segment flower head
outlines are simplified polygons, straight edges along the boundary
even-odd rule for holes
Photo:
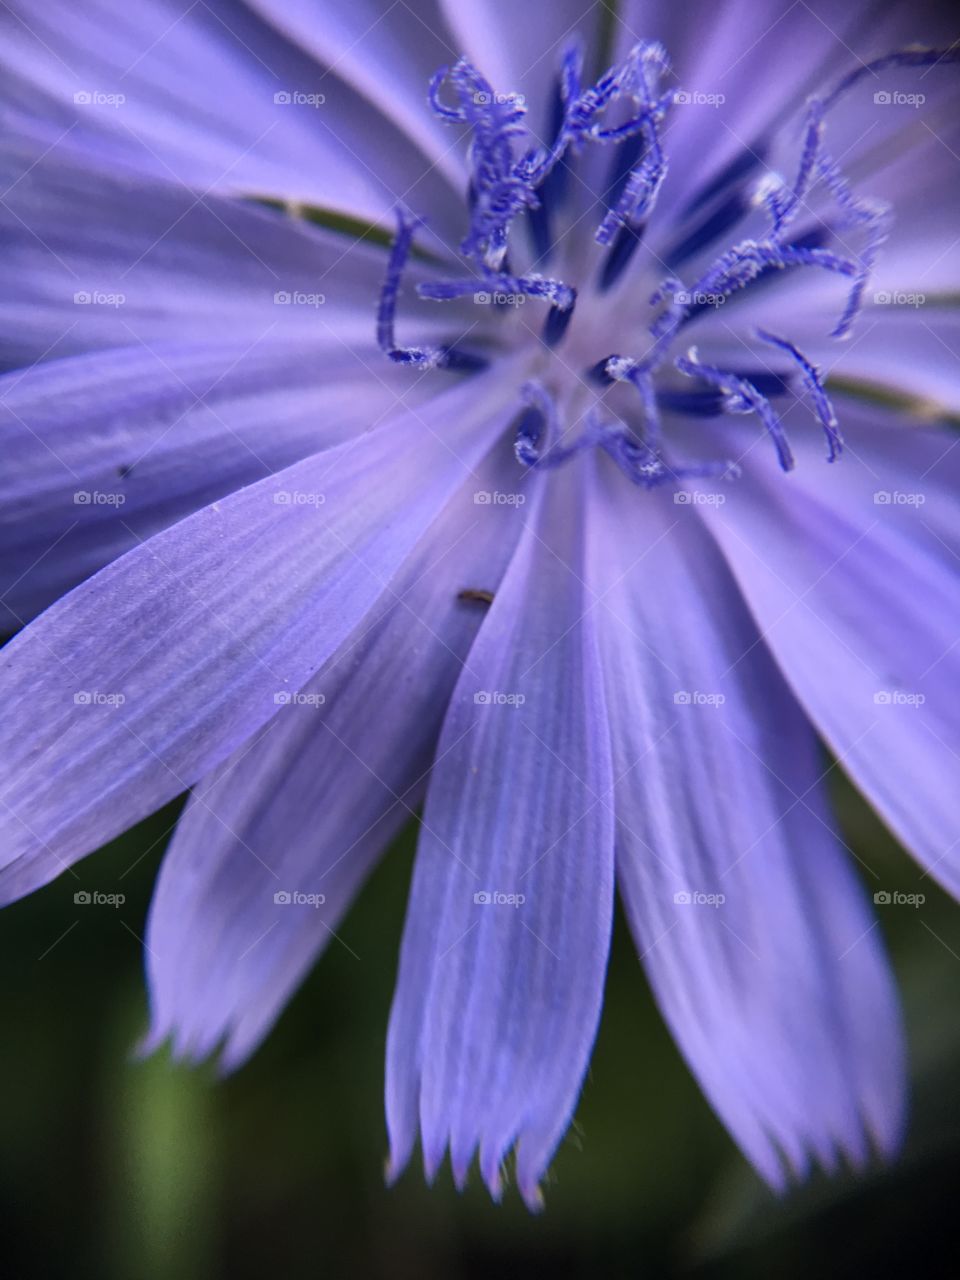
[[[153,1022],[147,1044],[237,1067],[260,1042],[398,829],[421,808],[419,843],[388,1036],[386,1098],[392,1177],[420,1141],[429,1178],[448,1154],[459,1186],[474,1160],[495,1197],[512,1151],[520,1193],[531,1207],[577,1102],[599,1020],[616,887],[662,1013],[719,1116],[768,1182],[896,1149],[903,1118],[903,1053],[895,993],[874,923],[829,809],[818,734],[925,869],[957,892],[957,812],[949,775],[959,731],[950,695],[957,659],[952,476],[958,377],[936,346],[955,323],[949,156],[939,156],[947,109],[921,122],[896,112],[949,94],[960,54],[936,23],[889,10],[889,53],[853,52],[808,5],[751,8],[752,38],[736,8],[717,7],[669,61],[670,14],[622,4],[604,66],[598,5],[550,4],[509,32],[495,3],[387,5],[369,31],[350,7],[258,3],[177,11],[145,3],[129,28],[108,32],[71,9],[18,30],[2,160],[12,241],[12,299],[1,307],[3,424],[13,459],[5,604],[20,631],[3,651],[3,897],[28,893],[183,791],[191,792],[161,869],[146,942]],[[49,58],[67,45],[104,84],[69,100]],[[188,65],[191,118],[169,102],[170,75]],[[79,320],[64,326],[68,280]]]

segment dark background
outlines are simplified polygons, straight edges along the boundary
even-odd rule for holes
[[[898,1164],[858,1178],[820,1179],[780,1201],[763,1188],[705,1104],[659,1019],[621,918],[617,922],[606,1005],[596,1052],[572,1130],[562,1145],[546,1186],[547,1211],[531,1218],[514,1192],[494,1207],[476,1176],[460,1197],[445,1167],[432,1191],[413,1166],[392,1191],[382,1183],[386,1141],[381,1109],[384,1038],[412,856],[413,831],[390,853],[341,929],[350,951],[334,943],[258,1055],[234,1077],[217,1082],[212,1071],[172,1066],[164,1055],[138,1063],[130,1053],[146,1022],[140,943],[153,878],[178,806],[169,807],[77,869],[0,916],[2,1028],[0,1125],[1,1269],[4,1277],[149,1280],[335,1275],[375,1277],[571,1276],[693,1276],[711,1280],[902,1274],[955,1276],[960,1152],[960,911],[899,850],[842,780],[836,794],[848,841],[892,887],[928,895],[923,907],[879,907],[903,994],[911,1047],[914,1105],[909,1142]],[[121,908],[74,906],[73,893],[83,886],[127,895]]]

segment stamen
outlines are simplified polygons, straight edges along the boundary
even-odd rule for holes
[[[644,411],[644,428],[645,438],[652,452],[659,456],[662,442],[662,431],[652,373],[646,366],[635,360],[617,355],[612,355],[606,362],[605,370],[608,377],[613,381],[627,382],[634,386],[640,395]]]
[[[611,165],[606,192],[606,201],[608,209],[616,206],[632,171],[642,159],[645,149],[645,143],[642,135],[638,134],[627,139],[616,148]]]
[[[813,400],[817,417],[828,440],[828,461],[832,463],[839,457],[843,447],[843,442],[834,409],[823,385],[819,369],[793,344],[786,339],[758,328],[757,336],[760,340],[788,354],[798,366],[802,380]]]
[[[515,454],[519,461],[529,467],[552,469],[564,464],[578,454],[601,443],[597,423],[592,415],[588,415],[587,428],[571,446],[561,446],[557,441],[560,433],[559,418],[555,402],[549,392],[537,381],[529,381],[520,389],[527,406],[518,421],[514,445]],[[540,441],[547,435],[552,442],[546,452],[540,448]]]
[[[525,113],[525,105],[512,95],[497,95],[486,79],[465,59],[459,59],[452,69],[445,69],[431,82],[430,101],[440,118],[449,123],[468,123],[472,129],[471,151],[472,179],[471,227],[460,248],[466,257],[495,271],[501,267],[507,247],[507,229],[517,213],[537,201],[533,188],[514,160],[512,140],[523,132],[519,122]],[[452,108],[440,101],[440,89],[448,79],[459,101],[459,107]]]
[[[702,363],[695,347],[691,347],[685,356],[678,356],[674,362],[677,369],[688,376],[700,378],[727,395],[726,409],[731,413],[744,414],[755,412],[760,418],[774,443],[781,467],[784,471],[792,470],[795,464],[783,427],[767,399],[748,378]]]
[[[755,337],[790,359],[789,372],[725,369],[701,361],[694,346],[672,361],[678,373],[701,384],[687,389],[656,384],[681,329],[724,300],[773,280],[775,275],[813,266],[850,281],[846,302],[831,336],[846,337],[861,306],[869,276],[891,223],[887,206],[858,196],[824,145],[828,115],[841,97],[863,78],[894,67],[924,67],[960,61],[960,45],[949,49],[913,48],[886,55],[853,70],[825,96],[808,101],[795,177],[790,182],[772,173],[746,191],[747,180],[766,161],[768,140],[739,152],[688,201],[682,216],[691,221],[665,254],[670,273],[649,299],[657,311],[648,327],[653,340],[642,360],[612,354],[585,372],[600,388],[628,382],[641,398],[642,425],[604,420],[601,401],[586,413],[583,432],[564,446],[556,401],[542,383],[524,383],[514,446],[518,460],[528,467],[555,468],[588,448],[602,448],[634,483],[648,487],[683,478],[736,475],[739,469],[731,461],[674,465],[663,458],[663,412],[707,420],[725,413],[756,414],[773,442],[782,469],[795,465],[785,430],[770,401],[801,384],[809,396],[833,463],[844,445],[820,369],[788,339],[759,328]],[[480,291],[544,300],[549,306],[540,335],[545,346],[557,346],[571,322],[578,293],[566,281],[511,267],[508,241],[516,216],[525,213],[538,262],[554,251],[552,214],[562,198],[568,157],[587,145],[614,146],[608,205],[594,238],[606,250],[595,287],[603,294],[621,279],[642,242],[668,169],[660,131],[675,94],[660,87],[669,62],[659,43],[639,43],[586,90],[582,84],[583,49],[575,42],[567,46],[554,87],[547,146],[537,146],[522,124],[526,106],[513,95],[499,95],[465,58],[438,72],[429,85],[429,103],[442,121],[470,128],[469,225],[460,248],[467,263],[463,276],[418,284],[418,297],[446,302]],[[377,342],[392,361],[421,368],[480,369],[485,358],[449,345],[403,347],[396,344],[395,329],[399,291],[418,220],[398,210],[398,229],[390,253],[377,313]],[[739,241],[718,256],[687,286],[674,273],[738,224],[753,205],[767,211],[768,231]],[[827,194],[830,212],[799,233],[795,225],[817,189]],[[839,252],[843,230],[856,230],[856,251]],[[614,118],[611,108],[626,101],[627,109]]]
[[[564,147],[563,133],[570,105],[580,96],[583,55],[582,43],[575,37],[568,44],[562,57],[560,70],[554,84],[547,137],[552,140],[547,154],[557,154],[557,160],[543,178],[536,190],[538,203],[528,208],[528,223],[537,260],[546,262],[552,252],[554,243],[552,219],[552,212],[561,206],[566,196],[568,169],[563,162]]]
[[[398,207],[397,212],[397,232],[391,250],[379,301],[377,316],[377,343],[392,362],[424,368],[447,368],[459,371],[476,371],[485,367],[487,362],[483,357],[445,345],[429,347],[399,347],[395,338],[395,318],[401,280],[412,246],[414,231],[421,221]]]
[[[674,96],[672,91],[658,97],[657,83],[660,75],[670,69],[663,46],[655,43],[636,46],[622,73],[621,90],[633,96],[639,107],[638,114],[625,124],[606,131],[597,124],[590,135],[597,142],[622,142],[636,135],[642,138],[644,146],[639,163],[629,173],[618,196],[606,213],[594,237],[599,244],[612,247],[602,267],[598,283],[601,292],[608,291],[621,276],[642,238],[645,227],[666,176],[667,166],[659,134],[659,127]]]

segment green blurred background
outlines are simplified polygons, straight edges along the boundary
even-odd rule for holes
[[[68,875],[0,917],[3,1040],[0,1133],[2,1276],[114,1280],[242,1280],[247,1276],[469,1277],[485,1275],[769,1277],[956,1273],[956,1196],[960,1158],[960,911],[915,868],[841,778],[835,794],[849,842],[881,876],[883,887],[927,894],[924,906],[880,908],[903,994],[911,1047],[914,1109],[908,1146],[897,1166],[857,1179],[820,1180],[779,1201],[760,1185],[702,1099],[659,1019],[622,921],[618,917],[603,1023],[576,1120],[550,1173],[545,1214],[531,1218],[511,1193],[500,1208],[491,1204],[477,1177],[460,1197],[445,1168],[431,1192],[413,1167],[392,1191],[383,1184],[382,1076],[385,1032],[412,857],[412,830],[390,852],[340,931],[350,949],[333,944],[265,1045],[246,1067],[226,1081],[157,1058],[137,1063],[130,1052],[146,1025],[140,944],[151,887],[178,805],[166,809]],[[126,894],[123,907],[76,907],[76,889]]]

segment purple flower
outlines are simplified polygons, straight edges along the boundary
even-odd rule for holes
[[[388,1037],[386,1103],[393,1177],[407,1164],[419,1133],[429,1178],[448,1152],[459,1185],[475,1157],[494,1197],[514,1147],[519,1190],[530,1206],[577,1101],[600,1015],[616,882],[650,983],[685,1058],[737,1143],[769,1182],[895,1149],[902,1129],[904,1060],[896,998],[876,925],[831,815],[818,735],[922,867],[954,893],[959,889],[955,427],[958,403],[956,34],[920,8],[736,3],[700,6],[607,4],[434,0],[370,5],[268,0],[37,6],[14,0],[3,9],[2,292],[3,600],[15,638],[2,650],[2,896],[18,899],[189,788],[159,879],[146,940],[154,1045],[233,1068],[252,1052],[327,942],[390,839],[422,804],[420,839]],[[877,902],[892,896],[865,866]]]

